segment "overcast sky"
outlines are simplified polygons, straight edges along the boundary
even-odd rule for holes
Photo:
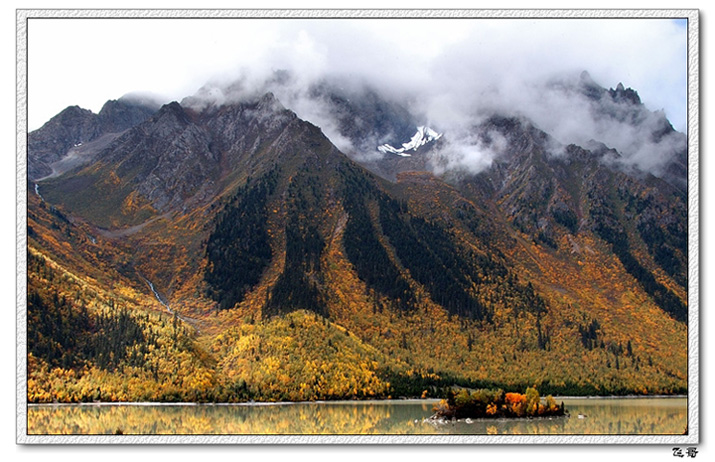
[[[30,131],[37,128],[67,106],[76,105],[98,112],[104,102],[135,91],[157,94],[164,102],[179,100],[196,92],[207,81],[217,78],[229,80],[247,68],[257,76],[276,69],[288,68],[307,78],[328,73],[362,77],[398,91],[411,90],[443,95],[445,104],[459,104],[461,93],[494,89],[506,93],[518,88],[510,83],[587,70],[597,83],[609,89],[620,82],[637,90],[650,110],[663,109],[677,130],[686,128],[687,32],[684,21],[661,19],[511,19],[363,19],[357,20],[233,19],[30,19],[28,26],[28,117]]]

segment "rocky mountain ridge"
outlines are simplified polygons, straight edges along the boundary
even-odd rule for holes
[[[56,173],[56,163],[72,155],[73,151],[81,153],[84,158],[80,163],[91,162],[91,153],[83,152],[87,149],[76,149],[102,138],[102,143],[96,148],[100,149],[124,131],[139,124],[150,116],[158,109],[158,105],[148,100],[121,99],[107,101],[97,115],[76,105],[66,108],[40,128],[30,133],[28,137],[28,178],[33,181]]]

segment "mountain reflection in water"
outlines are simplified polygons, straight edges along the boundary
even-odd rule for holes
[[[427,420],[432,413],[433,400],[328,402],[242,405],[41,405],[28,407],[28,434],[136,434],[177,435],[226,434],[230,435],[259,434],[462,434],[489,435],[512,434],[614,434],[682,434],[687,424],[687,398],[621,398],[591,399],[569,398],[563,400],[571,416],[536,419],[463,420],[439,424]]]

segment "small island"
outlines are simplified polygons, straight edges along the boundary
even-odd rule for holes
[[[505,393],[502,389],[482,389],[474,390],[462,389],[456,393],[452,391],[448,392],[447,399],[443,399],[434,406],[432,419],[438,420],[442,419],[481,418],[516,418],[562,416],[566,414],[563,402],[559,405],[550,394],[543,401],[535,387],[528,387],[524,394],[512,392]]]

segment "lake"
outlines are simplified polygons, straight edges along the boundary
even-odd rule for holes
[[[220,435],[301,434],[305,435],[326,434],[342,435],[365,434],[391,434],[534,435],[680,435],[685,431],[687,423],[687,399],[683,397],[668,398],[557,398],[557,402],[564,402],[571,417],[520,419],[462,420],[438,424],[428,421],[435,400],[338,401],[298,403],[214,405],[122,404],[28,405],[28,434],[37,435],[73,434],[90,435],[113,434],[120,430],[123,434],[152,435]]]

